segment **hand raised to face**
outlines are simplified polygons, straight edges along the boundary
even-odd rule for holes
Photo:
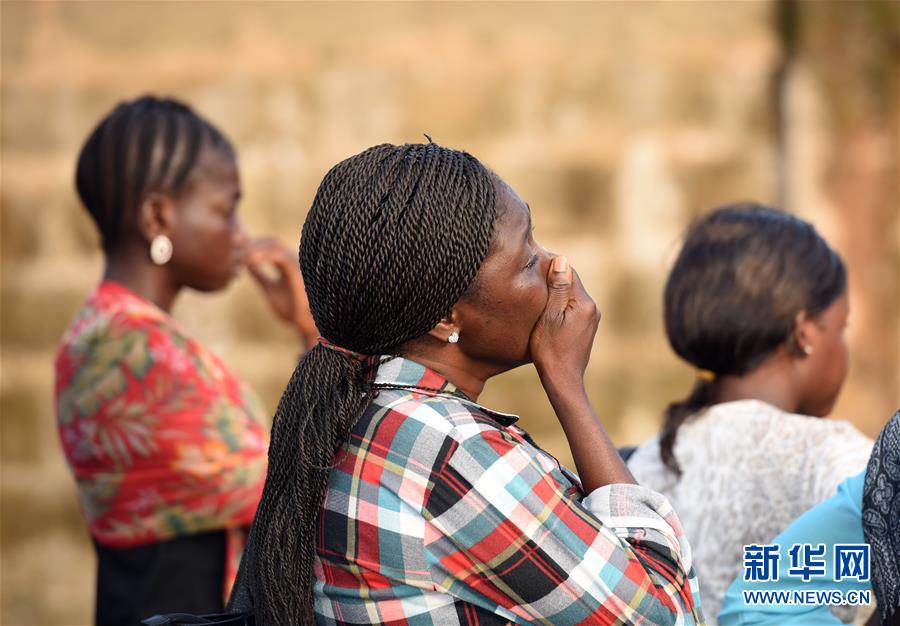
[[[542,379],[552,378],[559,383],[568,381],[580,383],[589,360],[594,337],[600,320],[600,313],[596,304],[585,289],[579,277],[565,257],[557,256],[552,260],[547,277],[549,295],[546,307],[534,328],[530,341],[530,351],[536,368]]]
[[[297,257],[281,242],[273,237],[261,237],[253,240],[248,244],[245,259],[245,264],[250,274],[261,288],[272,311],[282,320],[297,328],[308,348],[315,341],[319,334],[311,314]]]

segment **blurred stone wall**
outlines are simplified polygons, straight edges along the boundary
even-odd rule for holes
[[[253,233],[277,235],[293,247],[317,183],[335,161],[375,143],[434,140],[473,152],[506,179],[531,205],[539,241],[571,258],[604,313],[588,375],[593,399],[618,444],[635,443],[655,432],[665,403],[686,393],[694,374],[669,351],[661,326],[660,292],[681,232],[691,217],[718,204],[742,198],[780,204],[816,222],[850,263],[853,307],[849,337],[855,365],[836,411],[873,436],[898,403],[898,213],[896,2],[794,3],[736,2],[557,4],[0,3],[0,219],[0,619],[1,624],[85,624],[92,618],[94,558],[56,438],[52,401],[52,361],[57,340],[102,270],[96,235],[72,188],[77,149],[98,119],[118,101],[149,91],[184,98],[226,132],[239,150],[245,195],[241,215]],[[174,313],[275,405],[299,351],[291,333],[271,318],[250,281],[243,277],[224,294],[181,296]],[[571,458],[532,369],[523,367],[489,384],[483,402],[522,415],[525,427],[565,462]]]

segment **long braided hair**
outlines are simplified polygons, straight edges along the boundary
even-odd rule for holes
[[[345,352],[318,344],[300,360],[284,392],[274,418],[264,492],[250,534],[231,609],[254,609],[258,624],[315,624],[312,588],[318,517],[333,460],[372,397],[371,371],[347,350],[368,355],[396,354],[404,343],[428,333],[468,289],[489,251],[496,214],[494,175],[470,154],[430,144],[379,145],[338,163],[323,178],[303,227],[299,257],[313,317],[324,339]]]
[[[844,293],[846,285],[846,273],[843,261],[808,222],[779,210],[750,203],[723,206],[702,217],[691,226],[664,288],[664,314],[666,333],[673,350],[683,359],[697,368],[714,374],[698,377],[688,397],[667,407],[660,437],[661,460],[674,473],[681,474],[673,450],[678,430],[688,417],[713,403],[717,386],[722,376],[741,376],[752,371],[780,346],[790,342],[798,312],[805,311],[810,317],[821,313]]]

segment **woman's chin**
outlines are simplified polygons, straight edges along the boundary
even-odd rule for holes
[[[233,280],[237,277],[238,272],[236,271],[227,275],[197,279],[187,285],[196,291],[207,293],[215,292],[223,290],[228,287]]]

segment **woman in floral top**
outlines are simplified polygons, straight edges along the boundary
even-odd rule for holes
[[[309,313],[298,265],[280,244],[271,239],[249,240],[235,214],[240,188],[234,150],[218,130],[179,102],[146,97],[117,106],[95,129],[83,147],[77,167],[77,191],[99,229],[106,260],[105,276],[66,331],[56,361],[57,418],[62,447],[77,482],[80,499],[98,554],[97,624],[127,624],[159,612],[178,610],[210,612],[220,609],[232,583],[246,534],[261,495],[268,440],[262,407],[251,390],[234,376],[218,358],[196,341],[168,314],[182,286],[210,292],[223,289],[243,265],[257,279],[277,315],[296,326],[306,344],[317,335]]]

